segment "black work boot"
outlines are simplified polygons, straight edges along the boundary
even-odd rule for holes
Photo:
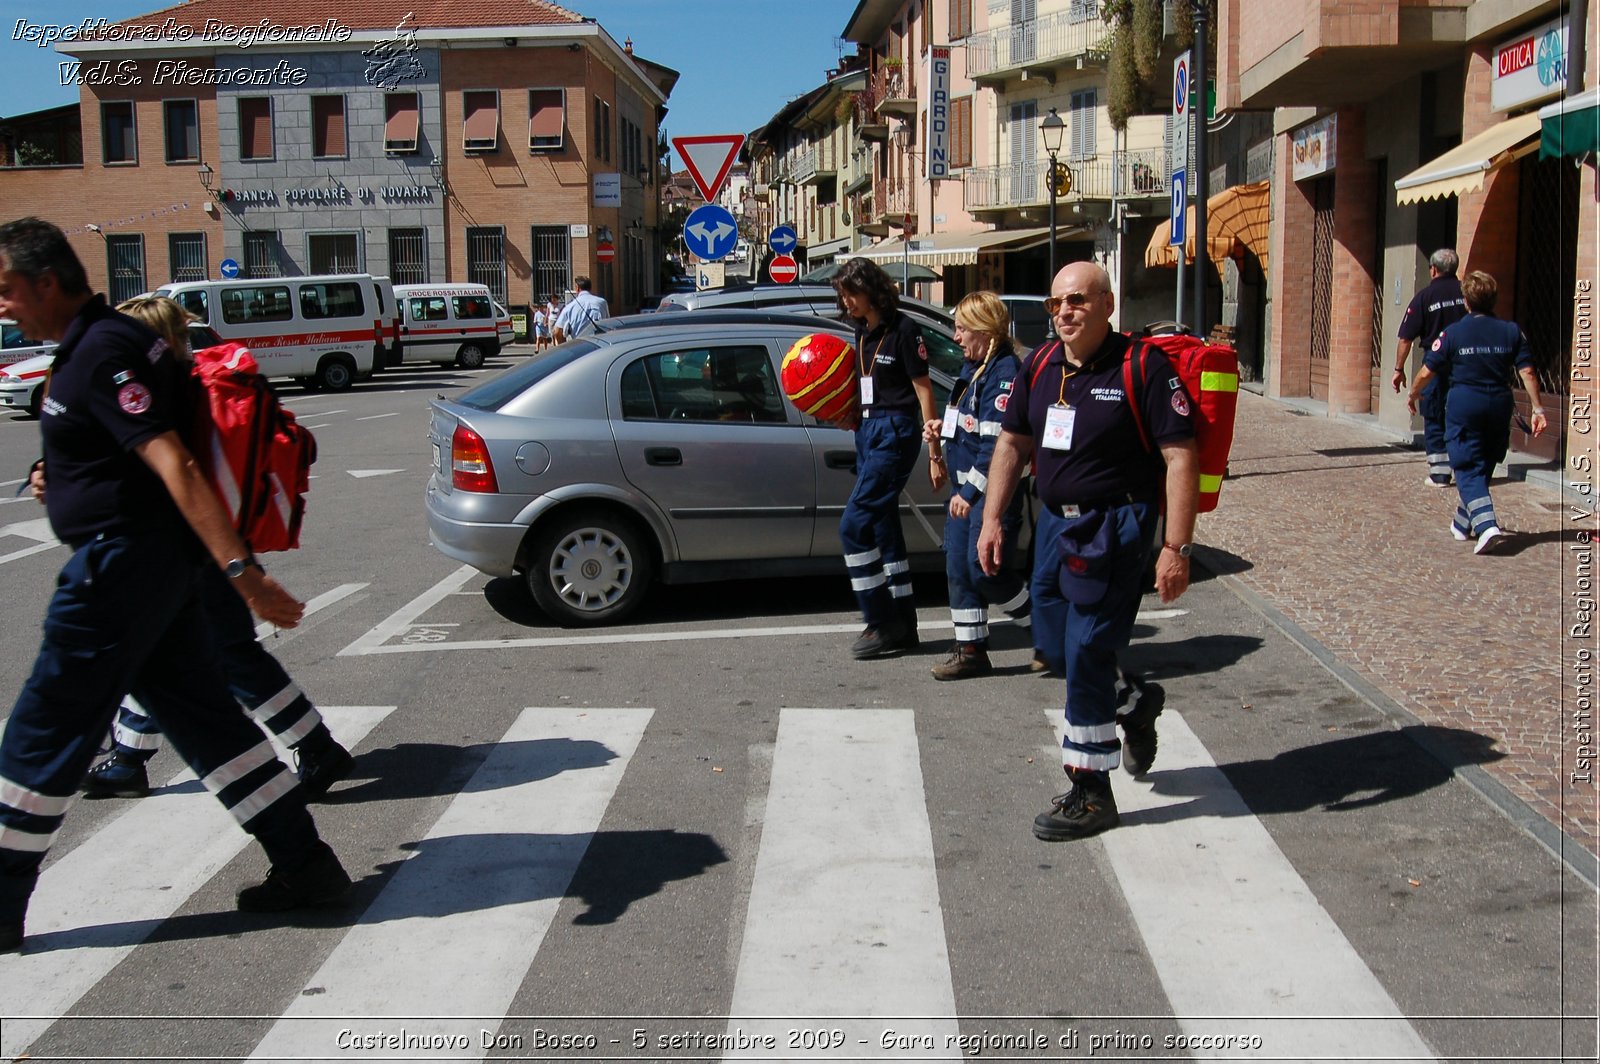
[[[1067,769],[1073,785],[1071,790],[1052,799],[1052,809],[1038,815],[1034,821],[1033,832],[1036,838],[1046,841],[1064,841],[1089,837],[1117,826],[1120,820],[1107,773],[1078,769]]]
[[[984,645],[979,643],[958,642],[945,660],[933,666],[931,672],[935,679],[941,681],[951,681],[983,676],[992,673],[992,665]]]
[[[907,632],[902,623],[897,621],[878,627],[867,627],[852,645],[850,652],[852,657],[858,660],[864,660],[886,656],[907,648]],[[910,633],[911,645],[915,645],[915,633]]]
[[[337,742],[324,724],[319,724],[314,730],[292,748],[295,756],[299,781],[309,800],[323,797],[333,784],[347,777],[353,767],[353,758],[346,748]]]
[[[115,798],[138,798],[148,796],[151,790],[144,761],[128,755],[120,750],[114,750],[107,758],[89,770],[82,784],[82,789],[87,799]]]
[[[264,882],[239,890],[236,899],[237,909],[247,912],[279,912],[305,908],[334,906],[342,902],[352,885],[352,881],[331,849],[320,839],[305,859],[288,869],[274,863]]]
[[[1164,688],[1157,683],[1142,681],[1128,674],[1124,679],[1131,689],[1128,695],[1128,710],[1118,714],[1116,719],[1123,729],[1122,765],[1127,772],[1136,777],[1145,774],[1153,765],[1157,753],[1158,738],[1155,722],[1164,707]]]

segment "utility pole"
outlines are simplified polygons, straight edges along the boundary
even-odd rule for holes
[[[1207,285],[1206,276],[1209,265],[1209,242],[1207,238],[1208,163],[1207,158],[1208,0],[1192,0],[1194,33],[1192,83],[1196,105],[1192,108],[1195,124],[1192,153],[1195,162],[1192,201],[1194,205],[1194,235],[1195,247],[1192,327],[1195,335],[1203,338],[1206,334]],[[1178,266],[1182,268],[1181,252]]]

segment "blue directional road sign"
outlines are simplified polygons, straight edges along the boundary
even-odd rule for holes
[[[1186,241],[1187,203],[1186,187],[1187,172],[1179,169],[1171,175],[1171,212],[1172,210],[1170,245],[1183,245]]]
[[[238,277],[240,272],[240,267],[237,261],[230,258],[221,261],[219,265],[219,271],[222,278],[227,279],[232,279]]]
[[[792,226],[786,224],[775,227],[769,236],[769,246],[772,250],[781,255],[787,255],[791,253],[797,244],[797,233]]]
[[[713,261],[722,259],[734,249],[738,238],[737,226],[734,218],[730,212],[716,204],[705,204],[693,211],[688,217],[684,226],[684,240],[688,250],[702,260]]]

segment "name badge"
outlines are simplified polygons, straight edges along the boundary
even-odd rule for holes
[[[1046,423],[1041,447],[1046,449],[1064,451],[1070,450],[1076,414],[1076,410],[1069,406],[1055,405],[1047,410]]]
[[[860,378],[860,388],[861,404],[865,406],[873,405],[874,399],[873,379],[872,376],[868,375]]]
[[[953,439],[955,434],[958,412],[957,408],[953,405],[945,407],[943,422],[940,435],[944,440]]]

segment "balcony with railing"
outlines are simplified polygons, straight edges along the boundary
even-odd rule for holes
[[[879,114],[879,104],[882,98],[876,82],[869,82],[865,89],[852,95],[854,107],[854,117],[857,135],[863,139],[886,141],[889,134],[886,116]]]
[[[1102,57],[1109,42],[1110,27],[1101,19],[1096,0],[1074,0],[1069,9],[1034,19],[1003,25],[967,38],[967,73],[977,83],[994,85],[1027,70],[1045,68],[1072,59]]]
[[[873,81],[879,114],[897,115],[903,117],[914,116],[919,108],[904,66],[882,66],[875,74]]]
[[[838,169],[831,139],[819,143],[799,154],[795,159],[792,170],[793,181],[799,185],[815,184],[836,177]]]
[[[1167,197],[1169,191],[1165,152],[1160,149],[1135,152],[1119,152],[1077,160],[1061,160],[1072,171],[1072,189],[1057,202]],[[1048,202],[1048,157],[1016,164],[970,168],[963,173],[964,207],[970,211],[992,211],[1039,206]]]

